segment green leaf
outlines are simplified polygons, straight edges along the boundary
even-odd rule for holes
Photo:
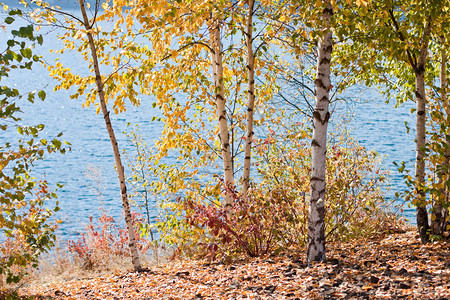
[[[11,16],[16,15],[22,16],[22,11],[19,9],[14,9],[8,12],[10,13],[7,13]]]
[[[30,131],[33,136],[37,136],[38,132],[38,130],[34,127],[30,127]]]
[[[54,147],[59,149],[60,148],[62,143],[60,143],[62,142],[56,139],[55,138],[52,142],[52,143],[54,146]]]
[[[28,94],[28,98],[27,98],[29,102],[34,103],[35,94],[32,92]]]
[[[30,59],[32,56],[32,52],[30,48],[23,48],[25,49],[21,49],[20,51],[22,55],[23,56],[28,59]]]
[[[46,96],[46,93],[42,90],[41,89],[38,93],[38,96],[42,101],[45,100]]]
[[[29,25],[25,27],[21,27],[19,30],[19,35],[20,37],[32,39],[33,37],[33,25]]]
[[[6,20],[4,20],[6,24],[10,24],[14,22],[15,20],[15,19],[9,16],[6,18],[4,19]]]

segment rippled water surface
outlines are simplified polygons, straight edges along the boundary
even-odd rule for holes
[[[54,82],[47,75],[47,71],[41,66],[35,66],[32,72],[13,73],[4,83],[16,86],[23,92],[44,88],[47,92],[47,98],[44,102],[38,101],[34,105],[23,104],[23,119],[29,124],[45,123],[46,127],[44,135],[50,138],[60,132],[64,133],[63,138],[72,144],[72,151],[64,155],[52,155],[45,161],[39,163],[36,167],[36,174],[44,174],[50,183],[60,182],[65,186],[58,192],[63,222],[61,229],[62,235],[71,236],[80,229],[80,225],[88,222],[90,214],[95,217],[100,215],[102,206],[118,219],[121,215],[121,203],[111,146],[102,116],[96,113],[94,107],[82,108],[81,100],[70,100],[68,92],[51,92]],[[387,194],[392,199],[395,192],[405,189],[392,161],[412,161],[414,157],[413,133],[406,135],[404,122],[408,121],[413,129],[413,118],[409,111],[412,103],[394,110],[393,104],[387,104],[374,92],[353,95],[360,100],[351,107],[354,115],[352,123],[352,135],[366,147],[375,150],[386,157],[383,163],[385,167],[392,170],[392,188]],[[152,99],[143,97],[141,107],[128,107],[127,112],[117,116],[111,113],[112,123],[118,136],[120,146],[130,149],[130,144],[127,139],[121,132],[127,129],[127,122],[139,124],[145,140],[151,143],[157,138],[162,129],[160,124],[149,120],[158,113],[152,106]],[[47,61],[51,61],[56,57],[48,53],[49,49],[60,47],[60,43],[56,42],[53,33],[45,37],[44,46],[35,50],[37,54],[43,55]],[[64,55],[62,59],[69,63],[74,72],[85,73],[86,63],[80,60],[76,53]],[[93,188],[97,183],[89,179],[85,174],[90,167],[100,171],[97,175],[102,191],[102,203]],[[406,209],[404,214],[413,221],[413,209]],[[0,37],[0,42],[4,43],[7,37],[3,33]]]

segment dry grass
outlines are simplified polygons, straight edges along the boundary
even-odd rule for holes
[[[117,255],[113,253],[97,253],[97,257],[103,262],[92,267],[86,265],[83,261],[78,258],[73,256],[66,245],[60,243],[57,247],[49,253],[41,257],[38,269],[31,269],[30,274],[24,281],[28,286],[41,285],[56,282],[68,281],[80,279],[91,278],[113,273],[125,273],[133,269],[130,255]],[[160,248],[155,251],[150,249],[144,253],[140,253],[141,262],[144,267],[155,267],[166,263],[171,255],[172,251]]]

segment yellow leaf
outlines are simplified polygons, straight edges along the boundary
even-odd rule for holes
[[[358,6],[364,6],[366,7],[368,3],[368,1],[366,0],[356,0],[357,7]]]
[[[102,7],[105,11],[108,10],[109,7],[108,2],[107,4],[106,2],[102,4]]]

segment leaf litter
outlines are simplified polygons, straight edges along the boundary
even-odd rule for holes
[[[20,292],[23,297],[30,296],[34,299],[213,299],[393,299],[450,299],[450,242],[440,241],[425,245],[421,244],[416,233],[411,230],[405,233],[388,235],[382,238],[344,243],[328,244],[327,261],[323,263],[305,264],[305,249],[293,250],[283,255],[260,258],[245,259],[228,264],[218,263],[210,263],[200,260],[186,260],[170,262],[162,266],[153,267],[141,272],[134,272],[60,282],[24,287]]]

